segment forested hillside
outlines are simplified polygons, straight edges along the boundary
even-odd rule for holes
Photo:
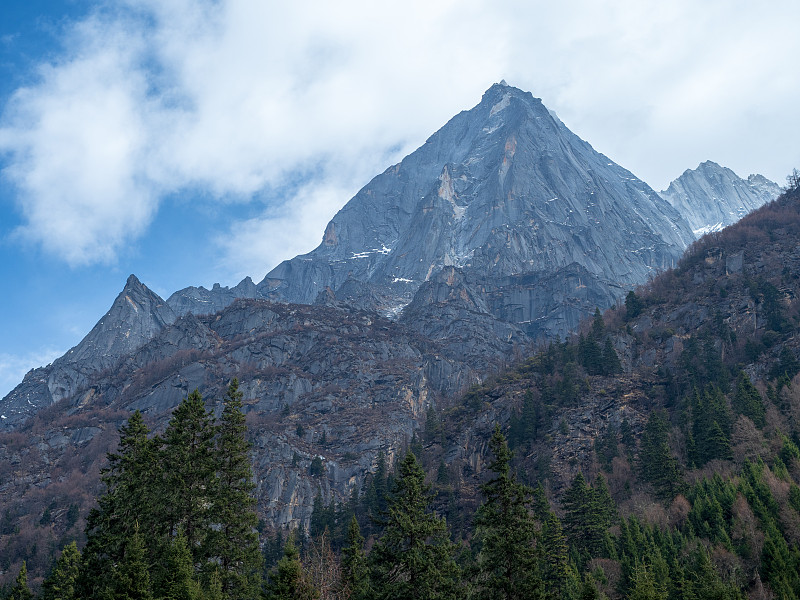
[[[678,266],[628,295],[625,302],[587,322],[573,338],[548,345],[515,367],[429,409],[425,423],[393,461],[381,452],[370,474],[349,500],[336,499],[320,484],[309,531],[287,531],[260,524],[261,552],[254,555],[255,525],[245,438],[236,384],[231,387],[217,423],[195,394],[177,408],[163,435],[151,435],[136,412],[123,427],[119,449],[110,455],[98,506],[89,517],[81,557],[66,534],[59,561],[41,588],[42,597],[407,598],[650,598],[669,599],[800,598],[800,392],[800,190],[795,184],[783,196],[727,229],[696,241]],[[6,590],[15,598],[28,597],[25,567],[8,564],[18,581]],[[323,473],[321,459],[308,467]]]

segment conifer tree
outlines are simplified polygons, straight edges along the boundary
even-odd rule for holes
[[[77,548],[77,544],[73,541],[63,549],[51,572],[45,579],[43,583],[41,596],[42,600],[76,600],[76,584],[80,562],[80,554]]]
[[[459,570],[453,558],[455,548],[449,539],[446,522],[431,512],[429,506],[431,498],[429,486],[425,485],[425,473],[414,455],[409,450],[400,465],[388,506],[386,524],[383,534],[370,553],[371,577],[373,582],[374,598],[381,600],[408,600],[423,599],[438,600],[455,599]]]
[[[159,481],[158,440],[148,440],[149,431],[140,413],[136,411],[120,429],[120,439],[117,452],[108,454],[109,466],[101,472],[101,479],[105,486],[105,492],[98,500],[98,506],[90,511],[86,528],[87,542],[82,554],[77,586],[78,596],[85,599],[106,597],[111,592],[113,567],[124,558],[124,545],[141,523],[147,531],[155,534],[148,537],[148,555],[158,555],[159,534],[162,528],[156,502]]]
[[[350,600],[366,600],[370,591],[369,584],[369,571],[366,555],[363,548],[364,539],[361,534],[357,519],[353,516],[350,521],[347,533],[347,544],[342,550],[342,589],[348,593]]]
[[[611,514],[609,506],[613,506],[610,497],[606,498],[607,489],[595,490],[587,484],[580,471],[574,479],[570,487],[564,494],[562,503],[565,513],[563,521],[564,529],[576,550],[585,557],[592,557],[607,556],[611,550],[607,534],[607,530],[611,523]]]
[[[255,500],[253,493],[255,486],[249,452],[251,444],[246,440],[247,428],[242,410],[243,393],[238,389],[238,380],[234,378],[230,384],[225,397],[218,430],[214,462],[217,470],[216,487],[212,504],[212,522],[216,524],[207,537],[209,545],[206,554],[214,557],[218,567],[220,583],[224,598],[234,600],[241,600],[254,597],[260,586],[261,558],[256,527],[258,520],[255,511]]]
[[[130,537],[125,541],[123,558],[115,565],[112,571],[112,591],[114,600],[153,600],[153,595],[151,589],[149,571],[146,556],[146,549],[137,525],[135,525],[134,530]]]
[[[9,600],[33,600],[34,597],[28,585],[27,570],[27,566],[25,561],[23,561],[20,570],[10,593]]]
[[[641,473],[644,480],[651,483],[659,496],[671,499],[678,493],[683,484],[683,477],[677,461],[670,449],[668,440],[669,432],[669,423],[665,413],[657,411],[651,413],[642,436],[640,453]]]
[[[757,427],[762,428],[765,426],[765,408],[760,394],[751,381],[747,374],[742,371],[739,376],[736,392],[732,403],[735,411],[750,418]]]
[[[216,457],[214,439],[216,431],[211,414],[207,412],[201,394],[195,389],[175,410],[164,434],[163,465],[163,479],[161,483],[159,508],[164,523],[170,536],[174,536],[180,529],[186,538],[195,565],[204,565],[210,556],[209,539],[214,516],[211,510],[217,485],[215,478]]]
[[[554,600],[564,597],[564,593],[568,583],[575,575],[569,563],[569,552],[567,539],[563,532],[560,520],[552,511],[548,511],[547,517],[542,525],[541,540],[543,559],[542,563],[543,579],[548,597]]]
[[[292,532],[287,539],[284,549],[284,554],[276,566],[270,573],[265,589],[265,600],[315,600],[318,596],[317,592],[304,577],[303,568],[295,541],[296,532]]]
[[[494,457],[489,468],[495,476],[480,487],[486,499],[479,508],[475,518],[476,534],[481,543],[481,550],[478,559],[479,574],[476,583],[478,597],[487,600],[504,600],[538,598],[543,596],[542,583],[537,563],[534,519],[528,508],[532,490],[517,482],[510,469],[512,454],[498,424],[489,443]]]
[[[196,577],[191,553],[186,542],[185,536],[179,531],[172,541],[166,554],[165,569],[166,576],[163,585],[163,593],[158,596],[164,600],[203,600],[203,594],[199,583]]]

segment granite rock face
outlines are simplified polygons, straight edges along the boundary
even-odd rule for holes
[[[369,182],[330,222],[317,249],[280,264],[257,285],[262,296],[277,300],[311,304],[325,287],[335,291],[350,279],[367,282],[380,289],[396,307],[409,302],[415,291],[441,269],[451,265],[485,278],[503,278],[537,272],[541,278],[577,263],[596,280],[629,287],[645,280],[650,273],[670,266],[694,238],[684,218],[647,185],[573,134],[533,95],[503,84],[492,85],[477,106],[456,116],[416,151]]]
[[[780,186],[760,175],[751,175],[746,179],[742,179],[731,170],[711,161],[705,161],[693,170],[687,170],[669,185],[668,189],[661,192],[661,196],[665,199],[687,219],[695,235],[699,237],[706,233],[717,231],[734,223],[753,210],[777,198],[781,191]]]

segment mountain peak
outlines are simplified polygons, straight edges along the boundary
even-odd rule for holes
[[[138,278],[137,278],[135,274],[131,274],[127,279],[125,285],[123,289],[140,288],[145,287]]]
[[[708,160],[699,164],[695,170],[688,169],[677,179],[671,182],[667,190],[661,192],[662,197],[686,217],[697,237],[732,224],[749,212],[776,198],[780,192],[779,186],[760,175],[752,175],[746,180],[741,178],[730,169]]]

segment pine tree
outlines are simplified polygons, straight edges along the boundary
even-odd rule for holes
[[[765,426],[765,408],[760,394],[753,384],[748,376],[745,372],[741,372],[737,383],[737,387],[732,404],[735,411],[750,418],[757,427],[762,428]]]
[[[318,593],[305,579],[298,549],[295,543],[295,531],[287,539],[284,549],[284,554],[275,568],[270,573],[265,589],[265,600],[313,600],[318,597]]]
[[[459,575],[459,570],[453,558],[455,547],[449,540],[446,522],[429,511],[430,489],[425,483],[425,473],[413,453],[407,452],[399,468],[387,509],[386,528],[370,554],[371,571],[375,598],[382,600],[408,600],[419,599],[442,600],[456,597],[456,588]]]
[[[475,517],[476,535],[482,544],[478,560],[479,575],[476,584],[478,597],[487,600],[501,599],[506,600],[543,597],[542,584],[537,562],[534,520],[527,506],[530,501],[531,490],[518,482],[511,472],[510,465],[512,454],[498,424],[489,443],[494,457],[489,467],[495,477],[480,486],[486,500],[479,508]]]
[[[363,548],[365,540],[361,534],[357,519],[353,516],[350,521],[347,533],[347,546],[342,549],[342,589],[348,593],[351,600],[367,600],[369,593],[369,572],[366,555]]]
[[[165,569],[166,576],[163,585],[163,593],[158,596],[164,600],[204,600],[201,587],[196,577],[191,553],[182,532],[179,531],[172,541],[166,554]]]
[[[227,391],[218,429],[215,456],[217,474],[212,507],[212,521],[216,524],[209,534],[207,555],[214,556],[218,566],[220,583],[224,598],[234,600],[241,600],[254,597],[260,586],[261,559],[256,528],[258,520],[255,511],[255,500],[253,493],[255,486],[249,452],[250,445],[246,438],[247,428],[242,410],[242,393],[238,388],[238,380],[233,378]]]
[[[606,338],[602,353],[603,375],[614,375],[622,372],[622,366],[619,358],[613,346],[610,338]]]
[[[607,495],[607,489],[598,491],[589,486],[579,471],[570,487],[564,494],[562,502],[565,512],[563,520],[564,530],[576,550],[585,558],[592,558],[602,556],[607,556],[610,552],[607,530],[611,524],[611,511],[609,507],[613,507],[613,503]]]
[[[670,449],[668,440],[669,432],[669,423],[664,412],[657,411],[651,413],[642,436],[640,452],[640,471],[643,479],[652,484],[659,496],[671,499],[679,492],[683,485],[683,477],[677,461]]]
[[[541,538],[543,561],[543,579],[548,597],[555,599],[563,597],[566,586],[574,574],[569,563],[569,552],[567,539],[563,532],[561,523],[557,517],[552,511],[548,511],[547,517],[542,525]]]
[[[180,529],[184,534],[195,565],[204,565],[210,556],[209,539],[212,528],[213,513],[211,509],[218,484],[215,479],[216,462],[214,438],[216,433],[212,415],[207,412],[201,394],[195,389],[175,410],[164,434],[163,461],[164,465],[163,478],[160,487],[159,509],[170,536],[174,536]]]
[[[28,585],[27,574],[27,566],[25,561],[23,561],[20,570],[7,600],[33,600],[34,597]]]
[[[112,587],[114,600],[152,600],[153,596],[151,590],[149,572],[146,556],[146,550],[138,526],[136,524],[134,530],[129,538],[125,541],[123,558],[114,567],[112,571]]]
[[[98,507],[89,512],[86,529],[87,542],[82,554],[77,586],[77,595],[82,598],[104,598],[111,593],[113,567],[123,559],[125,541],[129,539],[140,524],[153,535],[148,535],[148,555],[157,556],[162,527],[156,502],[160,473],[158,450],[158,440],[148,440],[148,429],[137,410],[120,429],[120,439],[117,452],[108,454],[109,466],[101,472],[101,479],[105,486],[105,492],[98,500]]]
[[[76,584],[80,562],[80,554],[77,548],[77,544],[73,541],[63,549],[51,572],[45,579],[43,583],[41,596],[42,600],[71,600],[76,599]]]

